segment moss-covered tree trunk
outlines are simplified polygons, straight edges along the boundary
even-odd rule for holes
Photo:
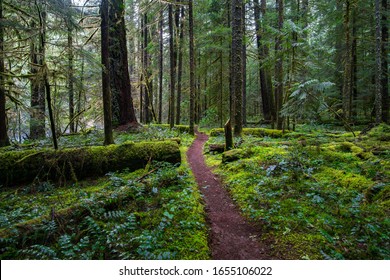
[[[381,17],[380,0],[375,0],[375,18],[376,34],[375,32],[376,46],[375,56],[376,58],[376,67],[375,90],[375,101],[376,123],[380,123],[382,120],[383,102],[382,98],[383,98],[381,86],[382,86],[381,82],[382,76],[381,46],[382,42],[381,25]]]
[[[123,0],[109,1],[109,58],[110,86],[112,94],[112,105],[113,123],[116,125],[121,125],[130,123],[135,126],[139,125],[134,110],[128,66],[128,59],[126,39],[126,32],[124,16],[125,14],[124,4]]]
[[[104,118],[104,145],[114,144],[112,126],[112,111],[111,107],[112,105],[111,100],[110,81],[109,66],[110,68],[109,55],[109,17],[108,19],[109,7],[108,0],[102,0],[100,11],[101,13],[101,58],[103,67],[102,72],[102,86]]]
[[[230,119],[229,119],[224,126],[225,142],[225,151],[231,150],[233,147],[233,139],[232,128]]]
[[[232,61],[231,65],[232,79],[232,98],[234,98],[234,135],[240,136],[242,131],[242,103],[243,67],[242,47],[243,43],[243,27],[242,16],[243,0],[232,0],[232,6],[231,4],[232,14],[232,37],[231,50],[232,54],[231,57]]]
[[[4,79],[2,74],[5,73],[4,58],[4,27],[1,23],[0,26],[0,147],[6,146],[9,145],[9,140],[7,131],[6,116],[6,101],[5,94]],[[0,21],[3,22],[3,0],[0,0]]]
[[[162,8],[160,12],[159,31],[159,84],[158,105],[158,123],[162,124],[162,107],[163,87],[163,64],[164,66],[163,60],[164,62],[163,56],[164,56],[163,52],[164,48],[163,33],[163,29],[164,19],[163,21],[164,15]]]
[[[68,65],[67,74],[68,92],[69,114],[69,127],[70,133],[74,133],[75,131],[74,108],[74,63],[73,40],[73,29],[71,19],[69,15],[68,15],[66,19],[67,29],[67,41],[68,47],[67,45],[68,57]],[[68,0],[68,5],[71,6],[71,2],[72,1]]]
[[[388,15],[389,11],[388,6],[388,0],[382,0],[382,18],[381,25],[382,31],[381,47],[381,51],[382,75],[381,81],[382,99],[382,120],[387,123],[390,123],[390,118],[389,114],[390,108],[389,85],[388,57],[388,51],[389,47],[388,42],[389,33],[388,28]]]
[[[38,16],[37,19],[33,19],[31,23],[31,28],[34,30],[38,30],[38,33],[33,34],[31,38],[30,54],[31,68],[31,73],[33,76],[31,79],[31,107],[30,130],[30,139],[37,139],[45,137],[45,92],[44,69],[44,65],[43,63],[45,55],[45,44],[46,40],[40,40],[46,37],[46,8],[45,4],[37,4],[36,7]],[[35,20],[39,21],[37,27]]]
[[[344,56],[344,62],[343,85],[343,112],[344,118],[347,122],[351,122],[352,108],[352,54],[351,31],[351,1],[347,0],[345,3],[344,22],[345,49]]]
[[[278,21],[277,28],[279,32],[275,39],[275,54],[276,58],[275,69],[275,83],[276,81],[275,90],[275,99],[276,117],[276,121],[277,129],[283,129],[283,118],[280,113],[283,105],[284,90],[283,81],[283,48],[282,31],[284,23],[284,0],[276,0],[276,5],[278,16]]]

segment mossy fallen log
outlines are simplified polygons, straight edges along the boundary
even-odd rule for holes
[[[257,137],[266,137],[279,138],[283,137],[289,133],[289,131],[285,131],[284,134],[282,130],[269,129],[263,128],[244,128],[242,132],[243,135],[251,135]],[[212,129],[210,132],[210,136],[214,137],[224,135],[224,129],[222,128],[215,128],[217,129]]]
[[[22,183],[31,183],[36,179],[40,181],[51,180],[55,182],[59,182],[77,180],[89,177],[95,177],[103,175],[111,171],[116,171],[126,169],[133,171],[144,167],[149,160],[162,161],[173,163],[179,163],[181,159],[179,147],[175,141],[163,141],[159,142],[142,142],[138,143],[126,142],[120,145],[98,146],[64,149],[56,151],[51,149],[33,150],[0,153],[0,184],[7,187]]]
[[[180,133],[189,133],[189,126],[187,125],[176,125],[171,129],[177,131]],[[168,129],[170,128],[169,124],[152,124],[149,126],[153,127],[157,127],[161,128]]]
[[[250,150],[238,149],[231,149],[233,150],[225,151],[222,155],[222,163],[226,163],[236,161],[240,159],[251,157],[252,153]]]

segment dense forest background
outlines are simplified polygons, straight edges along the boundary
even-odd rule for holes
[[[86,130],[91,127],[103,128],[103,99],[112,112],[106,122],[112,122],[113,126],[154,123],[187,124],[220,127],[230,118],[237,134],[246,125],[268,124],[279,129],[293,129],[296,123],[330,123],[343,125],[350,131],[351,126],[389,121],[388,72],[388,0],[363,1],[355,0],[310,1],[306,0],[246,1],[227,1],[201,0],[192,2],[128,0],[103,1],[47,0],[1,0],[0,7],[1,24],[0,33],[0,111],[1,145],[46,137],[54,134],[56,139],[62,135]],[[102,98],[106,88],[110,93]]]
[[[388,35],[388,0],[383,0],[283,0],[268,1],[218,0],[159,1],[151,0],[0,0],[0,259],[390,259],[390,155]]]

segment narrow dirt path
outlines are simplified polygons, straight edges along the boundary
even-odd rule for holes
[[[223,187],[218,177],[212,173],[210,169],[205,163],[203,153],[203,145],[208,140],[208,136],[201,133],[197,133],[197,138],[187,152],[187,156],[189,163],[205,201],[207,217],[210,228],[209,242],[212,253],[212,258],[218,260],[236,260],[269,259],[271,258],[266,249],[267,247],[257,241],[260,232],[252,226],[240,215],[239,211],[234,204],[228,193]]]

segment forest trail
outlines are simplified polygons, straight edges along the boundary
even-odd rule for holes
[[[187,157],[191,168],[196,179],[198,185],[203,195],[206,206],[207,219],[210,226],[209,243],[213,259],[220,260],[242,260],[265,259],[271,259],[269,245],[259,243],[258,238],[261,233],[248,223],[240,214],[237,208],[228,193],[223,187],[219,179],[210,169],[205,163],[203,153],[203,145],[208,139],[208,135],[201,133],[197,133],[197,137],[187,152]]]

